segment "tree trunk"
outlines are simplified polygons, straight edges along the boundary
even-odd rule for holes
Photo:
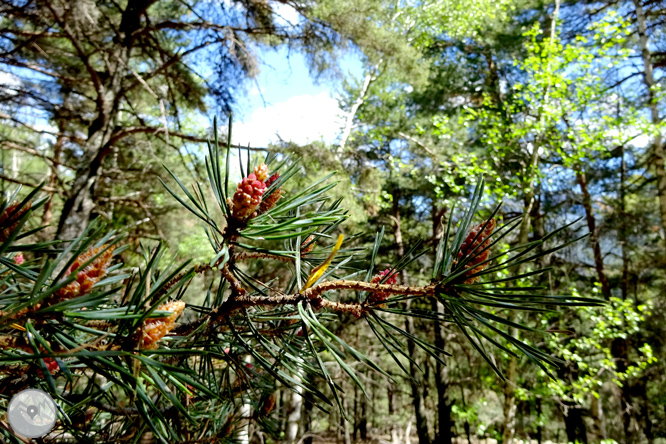
[[[295,443],[298,435],[300,419],[301,419],[301,409],[303,400],[301,387],[297,386],[291,395],[290,406],[289,405],[290,413],[287,420],[287,431],[286,435],[288,443]]]
[[[593,395],[590,402],[590,415],[592,419],[593,425],[592,430],[594,434],[595,442],[606,440],[607,436],[604,421],[604,417],[603,408],[602,404],[601,399]]]
[[[626,163],[625,159],[624,146],[620,146],[621,154],[620,197],[620,221],[619,240],[621,245],[622,259],[622,270],[621,289],[622,299],[626,300],[628,296],[629,280],[629,261],[627,243],[627,224],[626,201]]]
[[[314,404],[311,400],[306,398],[304,402],[302,417],[302,425],[303,435],[305,436],[312,432],[311,428],[312,424],[313,417],[312,412],[313,412]],[[303,438],[303,444],[312,444],[313,440],[312,436],[308,436]]]
[[[355,116],[361,106],[364,102],[369,88],[373,82],[377,79],[379,75],[378,71],[381,61],[379,63],[372,67],[369,72],[365,75],[363,83],[356,99],[352,105],[348,114],[347,115],[337,150],[337,152],[343,152],[352,131]]]
[[[448,367],[436,361],[436,368],[437,410],[437,430],[435,442],[439,444],[451,444],[454,436],[452,430],[455,424],[452,417],[452,409],[454,402],[449,402],[449,371]],[[431,210],[432,222],[432,235],[433,245],[437,244],[442,219],[448,208],[445,207],[438,211],[434,198]],[[446,329],[444,327],[444,323],[436,321],[434,331],[434,345],[443,350],[447,341]],[[444,306],[434,299],[432,301],[432,310],[440,313],[444,313]],[[445,359],[444,355],[441,359]]]
[[[239,424],[236,428],[236,434],[235,439],[238,444],[249,444],[250,434],[250,425],[252,409],[252,406],[250,402],[250,395],[246,393],[241,397],[242,403],[240,410],[240,416],[241,420]],[[252,359],[251,355],[246,355],[244,359],[244,363],[250,363]]]
[[[415,363],[410,360],[410,373],[412,377],[410,381],[412,395],[412,399],[416,420],[417,432],[420,444],[430,444],[429,427],[422,384],[419,384],[416,380],[419,370]],[[394,239],[397,249],[397,257],[399,261],[404,255],[404,245],[401,231],[399,202],[400,194],[396,189],[392,194],[393,201],[392,210],[392,219],[394,223]],[[407,316],[405,322],[405,329],[409,334],[416,335],[413,317]],[[415,358],[416,354],[416,344],[412,341],[408,339],[407,344],[409,355]],[[401,274],[402,285],[408,285],[407,273],[404,269]],[[408,310],[411,304],[411,299],[406,300],[406,309]]]
[[[605,299],[609,300],[611,296],[611,291],[608,277],[605,272],[603,258],[601,252],[595,218],[592,206],[591,197],[588,188],[585,173],[577,169],[576,176],[582,195],[582,204],[584,208],[589,232],[590,232],[590,242],[592,246],[595,266],[597,276],[601,285],[602,293]]]
[[[537,421],[538,425],[537,428],[536,439],[538,444],[542,444],[543,435],[542,416],[542,401],[541,396],[537,396],[535,402],[535,408],[537,416]]]
[[[652,422],[649,409],[650,405],[650,401],[647,394],[647,383],[649,379],[649,375],[644,375],[635,385],[633,391],[634,399],[640,399],[639,418],[639,425],[644,434],[648,444],[652,444],[655,438],[652,426]]]
[[[517,357],[511,356],[505,375],[506,381],[504,384],[503,422],[502,437],[502,444],[512,444],[515,433],[516,406],[515,387],[517,376]],[[530,180],[530,186],[525,197],[525,206],[524,213],[520,228],[518,239],[518,244],[524,244],[528,242],[531,222],[531,216],[535,201],[533,180]],[[533,147],[532,161],[532,165],[535,170],[537,164],[537,146]],[[512,311],[508,313],[508,320],[515,321],[516,313]],[[510,333],[513,337],[517,337],[519,333],[516,328],[511,328]],[[520,274],[521,267],[519,265],[516,269],[509,271],[515,275]]]
[[[368,433],[366,432],[368,431],[367,424],[368,424],[367,417],[367,409],[368,405],[366,396],[361,396],[360,403],[360,411],[359,417],[358,428],[360,435],[361,440],[363,441],[367,440]]]
[[[60,119],[58,123],[58,136],[54,146],[53,159],[53,163],[51,166],[51,172],[48,183],[48,187],[52,189],[56,188],[58,177],[58,168],[60,164],[62,154],[62,150],[65,140],[65,119]],[[51,196],[49,200],[45,203],[42,218],[41,225],[44,226],[50,225],[52,218],[53,203],[56,193],[50,192]],[[66,105],[68,99],[66,96],[63,101]]]
[[[391,444],[399,444],[399,436],[400,434],[399,429],[394,417],[395,412],[394,397],[395,397],[393,385],[390,381],[387,386],[388,409],[390,426]]]
[[[452,444],[454,435],[452,430],[455,424],[452,417],[452,408],[455,401],[449,401],[449,367],[436,362],[436,374],[437,402],[437,418],[438,428],[435,442],[439,444]],[[435,321],[435,336],[434,345],[442,350],[446,344],[446,332],[443,322]],[[435,300],[433,300],[433,310],[443,314],[445,308]]]
[[[646,19],[641,2],[641,0],[633,0],[635,9],[638,32],[638,42],[644,69],[643,74],[644,83],[647,88],[648,102],[652,123],[657,127],[661,122],[656,95],[658,84],[654,78],[652,56],[649,46]],[[662,234],[666,236],[666,173],[663,140],[660,132],[658,132],[653,140],[654,162],[656,172],[658,196],[662,230]]]
[[[584,444],[588,443],[584,419],[583,416],[583,411],[581,407],[571,402],[564,402],[565,407],[564,416],[567,438],[568,442],[575,443]]]
[[[84,154],[61,213],[56,237],[65,240],[73,239],[81,235],[88,224],[94,206],[93,197],[102,162],[111,149],[111,144],[114,128],[117,122],[126,67],[135,38],[134,34],[142,25],[141,17],[145,11],[155,0],[135,0],[129,3],[123,14],[119,29],[120,38],[115,42],[117,46],[115,52],[111,52],[106,62],[110,72],[101,74],[90,67],[89,72],[97,89],[96,106],[96,117],[89,127],[86,143],[81,147]],[[66,26],[56,10],[51,9],[55,20]],[[85,65],[90,66],[87,54],[79,54]]]
[[[582,204],[584,208],[589,232],[590,232],[590,242],[592,247],[596,273],[601,286],[603,296],[607,301],[611,298],[612,294],[608,277],[605,272],[604,262],[601,252],[597,227],[585,173],[577,169],[576,176],[582,195]],[[606,439],[606,434],[603,419],[603,408],[599,399],[592,395],[591,400],[590,412],[593,422],[593,431],[597,439]],[[616,360],[616,364],[618,371],[624,371],[625,365],[621,363],[626,361],[626,352],[621,352],[627,348],[626,339],[619,338],[614,341],[617,345],[611,348],[614,352],[613,356]],[[623,414],[624,421],[631,420],[626,416],[631,414],[627,408],[628,396],[626,386],[621,387],[622,394]],[[620,227],[621,237],[623,229]]]

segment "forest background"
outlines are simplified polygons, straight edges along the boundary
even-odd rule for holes
[[[522,218],[519,231],[503,247],[542,239],[549,231],[582,218],[559,235],[564,241],[589,232],[589,237],[566,250],[539,259],[551,271],[530,281],[555,293],[606,299],[607,306],[554,312],[536,318],[531,312],[510,312],[511,319],[549,331],[536,345],[565,361],[553,380],[530,361],[497,350],[492,357],[507,379],[503,382],[456,328],[419,318],[404,325],[409,332],[452,353],[445,365],[414,349],[411,378],[400,372],[366,326],[340,313],[338,334],[389,370],[393,381],[358,367],[368,396],[337,374],[349,416],[323,413],[292,390],[279,390],[275,411],[277,436],[288,442],[379,440],[404,443],[407,434],[422,444],[476,441],[491,438],[507,444],[522,441],[666,443],[666,327],[664,295],[666,259],[666,170],[664,166],[664,73],[666,66],[666,3],[654,0],[557,2],[524,0],[403,2],[399,1],[233,1],[146,0],[130,1],[0,1],[0,176],[3,192],[22,184],[24,195],[43,180],[50,199],[41,210],[42,240],[77,237],[94,217],[127,234],[122,260],[136,266],[144,248],[162,240],[181,258],[211,261],[205,233],[196,219],[172,199],[159,180],[171,183],[162,166],[194,181],[205,181],[205,141],[211,137],[212,115],[225,119],[262,93],[256,84],[265,60],[293,56],[306,61],[311,77],[334,92],[340,112],[338,132],[319,141],[307,142],[286,115],[294,131],[266,146],[249,146],[251,154],[294,153],[304,165],[288,190],[300,189],[337,170],[338,190],[359,246],[370,244],[381,226],[387,231],[381,251],[388,267],[420,239],[435,246],[456,207],[465,205],[480,173],[487,183],[481,206],[488,212],[502,199],[499,219]],[[281,266],[259,260],[251,266],[253,274],[266,279],[282,276]],[[428,264],[418,260],[400,274],[401,284],[422,280]],[[189,288],[185,300],[194,303],[202,299],[208,284],[204,273]],[[264,440],[261,429],[254,428],[249,440]],[[330,99],[318,94],[322,108],[332,109]],[[275,122],[258,122],[257,131],[275,127]],[[240,124],[242,136],[249,139],[248,126]]]

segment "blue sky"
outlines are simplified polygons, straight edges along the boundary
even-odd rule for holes
[[[337,105],[337,96],[340,90],[340,80],[330,80],[317,84],[310,74],[304,57],[300,53],[283,48],[278,50],[259,50],[260,70],[255,83],[249,83],[247,96],[239,98],[236,110],[233,142],[244,145],[265,146],[270,142],[279,140],[277,134],[284,140],[291,140],[301,144],[316,140],[334,142],[339,134],[343,119],[342,114]],[[341,71],[352,77],[360,77],[362,73],[362,66],[358,58],[350,54],[341,61]]]

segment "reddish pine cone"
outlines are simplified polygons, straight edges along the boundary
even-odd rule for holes
[[[271,194],[267,196],[262,201],[260,205],[258,213],[262,214],[268,211],[273,208],[284,192],[281,187],[280,187],[272,191]],[[275,172],[265,183],[267,188],[271,186],[280,176],[280,172]]]
[[[487,223],[483,223],[471,229],[469,233],[464,241],[458,254],[458,260],[466,257],[470,254],[474,255],[473,259],[466,264],[465,268],[470,270],[465,273],[464,277],[470,276],[484,270],[489,264],[484,262],[490,257],[490,251],[488,248],[491,242],[490,237],[496,227],[496,222],[493,217]],[[463,284],[471,284],[477,282],[480,276],[466,279]],[[482,234],[477,235],[483,228]]]
[[[386,300],[391,294],[382,291],[378,291],[370,294],[369,298],[369,302],[374,303],[380,302]],[[382,279],[389,274],[393,270],[389,269],[386,269],[381,272],[373,277],[371,283],[377,284],[381,283]],[[391,276],[382,283],[388,285],[393,285],[397,284],[397,273],[394,272]]]
[[[145,320],[143,327],[143,335],[142,348],[147,350],[158,349],[158,341],[168,334],[174,327],[176,320],[184,311],[186,304],[181,301],[171,301],[161,305],[156,309],[159,311],[168,311],[172,313],[170,316],[161,318],[153,318]]]
[[[31,207],[31,202],[29,202],[17,211],[17,209],[20,204],[19,202],[15,201],[4,210],[0,216],[0,242],[5,242],[17,227],[19,222],[23,216]]]
[[[269,172],[267,166],[267,165],[262,163],[254,168],[254,173],[256,177],[256,179],[264,183],[269,176]],[[267,186],[269,185],[268,183]]]
[[[79,272],[76,276],[76,280],[66,286],[55,292],[55,296],[56,300],[60,300],[69,299],[89,293],[91,288],[105,276],[108,265],[115,247],[111,247],[107,249],[107,244],[103,246],[91,249],[77,257],[64,276],[68,276],[103,250],[106,250]]]
[[[258,180],[254,173],[246,177],[242,181],[238,186],[232,201],[232,213],[235,220],[244,221],[254,216],[255,211],[261,202],[262,196],[267,186],[263,182]]]

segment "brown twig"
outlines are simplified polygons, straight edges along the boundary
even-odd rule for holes
[[[244,252],[236,255],[236,261],[243,261],[255,259],[268,259],[285,262],[293,262],[294,260],[293,258],[285,256],[280,256],[268,253],[252,252]]]

